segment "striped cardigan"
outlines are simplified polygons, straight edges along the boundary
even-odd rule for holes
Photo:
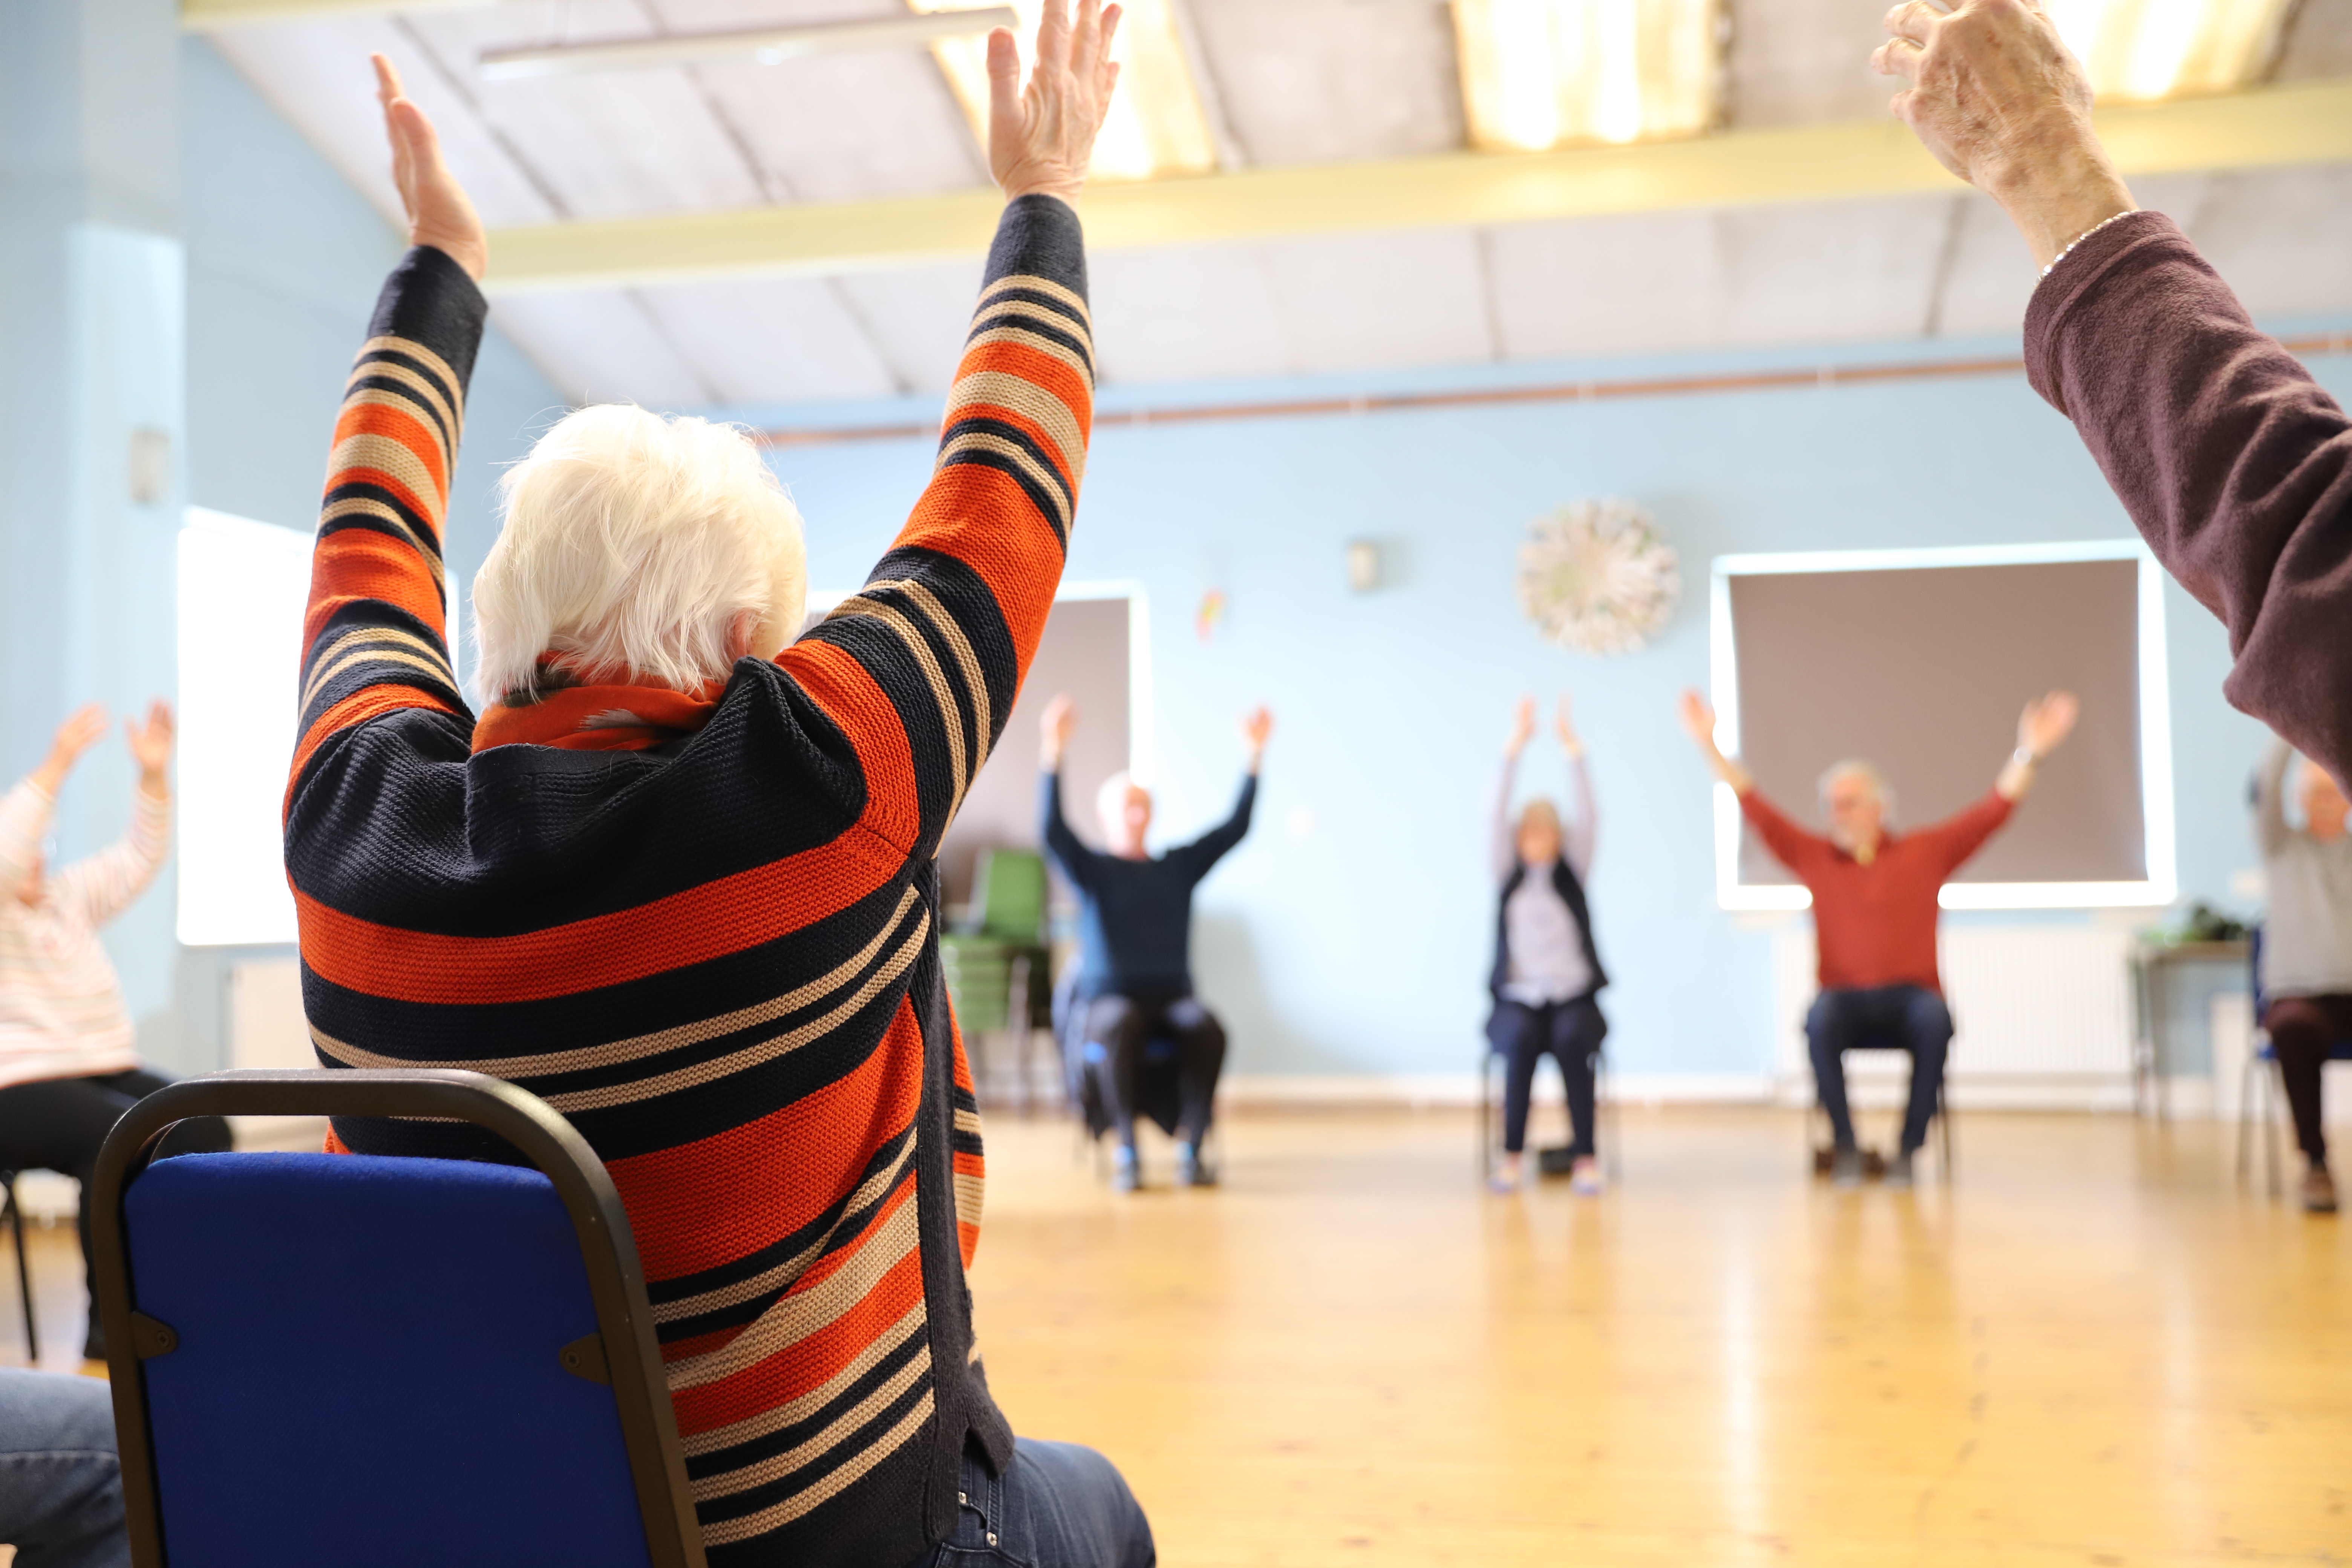
[[[62,869],[51,868],[37,901],[27,906],[19,897],[53,816],[55,802],[29,778],[0,796],[0,1086],[125,1071],[139,1067],[134,1026],[116,972],[99,937],[99,929],[126,909],[151,884],[169,852],[169,802],[136,789],[131,828],[118,843]]]
[[[414,249],[390,278],[346,390],[318,533],[285,845],[299,916],[306,1012],[328,1067],[461,1066],[514,1079],[563,1111],[604,1157],[627,1205],[646,1269],[711,1563],[894,1568],[952,1529],[967,1439],[1004,1465],[1012,1437],[984,1384],[964,1280],[981,1224],[983,1158],[971,1079],[940,981],[937,846],[1012,708],[1061,574],[1091,422],[1092,359],[1080,230],[1069,207],[1038,195],[1007,207],[948,409],[932,480],[863,592],[773,660],[742,659],[703,729],[661,751],[582,751],[514,743],[477,752],[445,646],[441,528],[484,300],[446,255]],[[356,1152],[511,1158],[472,1128],[342,1120],[334,1141]]]

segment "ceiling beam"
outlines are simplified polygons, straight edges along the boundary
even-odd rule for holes
[[[497,0],[179,0],[180,23],[184,31],[207,32],[239,26],[375,15],[396,11],[419,11],[480,8]]]
[[[1265,169],[1090,188],[1084,203],[1089,246],[1099,249],[1900,195],[1958,188],[1898,121],[1734,132],[1681,142],[1521,155],[1462,153],[1385,163]],[[640,285],[724,277],[844,274],[974,256],[985,251],[1001,202],[985,189],[926,197],[538,226],[495,231],[488,286],[494,292]],[[2126,176],[2352,161],[2352,78],[2100,111],[2097,123],[2106,145]]]

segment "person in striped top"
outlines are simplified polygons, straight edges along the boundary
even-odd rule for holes
[[[798,518],[740,432],[626,408],[583,408],[557,424],[506,478],[504,529],[476,583],[478,711],[458,690],[446,646],[441,534],[471,366],[485,319],[486,237],[423,118],[381,58],[378,77],[414,247],[390,276],[346,388],[319,525],[285,831],[310,1029],[328,1067],[457,1066],[499,1075],[543,1096],[596,1147],[625,1201],[646,1271],[709,1558],[716,1567],[883,1568],[992,1549],[1037,1564],[1150,1564],[1150,1527],[1116,1470],[1089,1450],[1015,1438],[987,1389],[965,1278],[979,1236],[985,1165],[971,1075],[940,978],[938,845],[1012,709],[1061,575],[1092,423],[1093,356],[1076,195],[1117,72],[1106,57],[1118,8],[1048,0],[1025,89],[1011,33],[991,35],[991,167],[1007,196],[927,489],[863,590],[795,642],[803,597]],[[343,1119],[330,1146],[365,1152],[512,1160],[506,1148],[461,1125]]]
[[[52,1169],[80,1181],[84,1195],[79,1216],[85,1258],[89,1256],[88,1194],[100,1147],[124,1110],[171,1080],[142,1063],[120,980],[100,940],[99,930],[130,906],[152,883],[168,853],[170,805],[168,769],[175,732],[171,709],[157,700],[142,722],[127,721],[124,730],[140,773],[130,829],[118,843],[52,873],[44,845],[63,784],[80,756],[106,731],[108,717],[99,705],[85,706],[58,727],[45,763],[0,798],[0,1170]],[[226,1122],[206,1119],[180,1124],[160,1152],[221,1152],[230,1147]],[[92,1292],[84,1356],[102,1360],[106,1350]]]

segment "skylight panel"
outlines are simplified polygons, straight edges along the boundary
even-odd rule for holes
[[[1108,180],[1135,180],[1212,172],[1219,165],[1215,143],[1170,0],[1122,0],[1125,13],[1111,51],[1122,67],[1119,83],[1092,158],[1091,177]],[[931,47],[983,146],[986,142],[989,93],[986,68],[986,36],[936,40]],[[1042,0],[1011,0],[1021,19],[1018,28],[1025,67],[1042,14]],[[908,0],[913,10],[925,13],[974,8],[1001,0]]]
[[[2046,7],[2071,49],[2084,61],[2100,99],[2150,101],[2176,95],[2225,91],[2252,84],[2267,68],[2292,0],[2046,0]]]
[[[1498,151],[1538,151],[1574,143],[1615,143],[1698,133],[1715,123],[1721,64],[1721,16],[1717,0],[1453,0],[1469,137],[1474,146]]]

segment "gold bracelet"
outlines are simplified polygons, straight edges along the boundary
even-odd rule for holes
[[[2133,208],[2118,213],[2084,231],[2058,253],[2041,270],[2041,277],[2047,278],[2055,267],[2070,254],[2091,237],[2114,223],[2145,210]]]

